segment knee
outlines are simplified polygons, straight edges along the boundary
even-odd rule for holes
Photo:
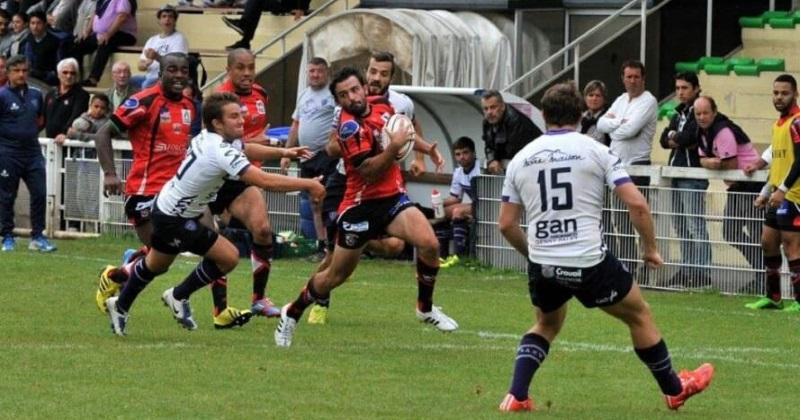
[[[421,239],[417,244],[417,248],[420,253],[427,256],[432,255],[436,256],[438,259],[439,251],[439,242],[435,235],[431,235],[430,238]]]
[[[270,226],[266,223],[262,223],[251,231],[253,238],[254,242],[264,245],[272,244],[272,231]]]
[[[214,262],[222,273],[228,273],[234,270],[238,262],[238,252],[233,253],[227,252],[215,260]]]

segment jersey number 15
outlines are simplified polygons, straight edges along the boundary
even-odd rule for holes
[[[572,184],[567,181],[559,181],[559,174],[569,174],[572,168],[565,167],[541,170],[538,173],[537,181],[539,185],[541,205],[541,211],[547,211],[549,202],[548,197],[548,190],[551,193],[552,207],[553,210],[568,210],[573,208]],[[565,199],[562,203],[560,195],[552,195],[556,190],[563,190]],[[550,186],[548,189],[548,177]]]

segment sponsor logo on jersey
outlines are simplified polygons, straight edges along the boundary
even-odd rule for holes
[[[537,244],[543,244],[571,240],[577,239],[577,219],[556,219],[554,220],[544,220],[536,222],[533,227],[535,230],[534,236]]]
[[[168,109],[162,109],[159,115],[160,120],[163,122],[169,122],[171,119],[170,113]]]
[[[153,148],[154,152],[159,152],[173,154],[177,155],[178,154],[183,155],[187,153],[186,147],[182,145],[165,143],[161,142],[157,142]],[[180,127],[180,124],[175,124]]]
[[[193,220],[187,220],[184,225],[184,228],[189,231],[193,231],[197,230],[198,227],[196,222]]]
[[[263,115],[264,114],[266,113],[265,105],[262,100],[257,100],[256,103],[256,108],[258,113]]]
[[[192,120],[191,110],[187,109],[182,109],[182,119],[183,123],[187,125],[191,124]]]
[[[20,109],[19,105],[15,102],[12,102],[12,103],[9,109],[11,111],[16,111]]]
[[[346,233],[345,236],[345,243],[347,246],[354,247],[356,244],[358,240],[358,235],[353,233]]]
[[[524,160],[524,165],[525,167],[536,164],[560,162],[575,160],[584,160],[583,156],[575,154],[570,154],[563,152],[559,149],[552,150],[548,149],[540,151]]]
[[[138,107],[139,105],[139,101],[135,98],[128,98],[122,103],[121,107],[127,109],[134,109]]]
[[[343,230],[350,232],[364,232],[368,231],[369,227],[369,221],[362,221],[364,222],[352,223],[346,222],[342,222],[342,226]]]
[[[580,282],[582,279],[582,270],[579,268],[573,268],[555,267],[555,273],[556,279],[565,281]]]
[[[611,290],[609,296],[602,298],[596,300],[595,303],[599,305],[600,304],[604,304],[613,302],[616,297],[617,297],[618,293],[616,290]]]
[[[352,120],[349,120],[342,123],[339,128],[339,136],[342,140],[346,140],[352,137],[357,133],[358,133],[360,129],[360,125],[356,121]]]

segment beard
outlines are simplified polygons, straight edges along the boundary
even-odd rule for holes
[[[359,103],[354,102],[344,108],[352,115],[357,116],[362,116],[366,113],[367,105],[366,101],[362,102],[357,102]]]

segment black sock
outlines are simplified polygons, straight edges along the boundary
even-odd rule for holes
[[[796,301],[800,302],[800,259],[796,259],[794,260],[788,261],[788,263],[790,274],[790,279],[792,284],[794,295]]]
[[[213,281],[210,286],[214,308],[213,309],[213,316],[217,316],[224,310],[227,308],[227,278],[224,276]]]
[[[528,399],[528,390],[533,377],[536,371],[547,356],[549,350],[550,344],[544,337],[534,333],[528,333],[522,337],[521,341],[518,347],[517,352],[511,386],[509,391],[517,400],[522,401]]]
[[[117,307],[119,311],[127,313],[138,295],[153,279],[157,274],[151,271],[146,265],[145,258],[139,258],[132,266],[127,277],[127,281],[120,294],[117,303]]]
[[[763,258],[766,274],[766,296],[772,300],[777,302],[781,300],[781,295],[780,276],[781,278],[780,270],[782,262],[782,258],[779,254],[778,256],[764,256]]]
[[[680,394],[682,390],[682,385],[680,379],[672,368],[671,361],[667,347],[663,339],[651,347],[642,349],[634,349],[637,355],[644,364],[650,369],[652,374],[656,380],[663,394],[674,396]]]
[[[190,274],[177,286],[173,289],[173,297],[178,300],[183,300],[188,299],[191,294],[203,287],[209,284],[215,280],[225,275],[211,259],[204,258]]]
[[[252,301],[254,302],[264,298],[271,268],[271,262],[273,255],[273,244],[271,243],[266,245],[253,243],[251,254],[253,286]]]
[[[449,224],[444,223],[440,223],[434,227],[434,231],[439,243],[439,250],[440,248],[439,256],[442,258],[447,258],[449,255],[449,251],[451,235],[452,233]]]
[[[322,304],[326,307],[329,302],[329,293],[323,295],[317,292],[313,287],[313,277],[302,290],[297,298],[291,305],[287,311],[288,316],[289,316],[296,320],[299,320],[307,307],[316,302]]]
[[[418,256],[416,266],[416,276],[418,283],[418,292],[417,307],[422,312],[430,312],[432,309],[432,298],[439,267],[433,267],[428,265]]]
[[[455,248],[456,255],[462,256],[466,254],[467,250],[468,224],[466,220],[453,220],[452,224],[453,228],[453,236]]]

